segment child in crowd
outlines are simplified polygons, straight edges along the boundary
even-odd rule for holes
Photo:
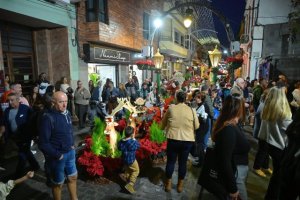
[[[14,186],[23,182],[28,179],[33,177],[34,176],[34,172],[33,171],[29,171],[26,175],[16,180],[9,180],[6,184],[1,182],[0,183],[0,198],[1,200],[5,200],[6,198],[6,196],[8,196],[10,192],[14,187]]]
[[[135,154],[137,150],[140,146],[139,142],[134,138],[134,128],[128,125],[125,129],[125,138],[120,141],[118,145],[119,150],[122,152],[122,157],[125,167],[125,173],[123,178],[126,182],[125,188],[128,192],[132,194],[135,193],[134,186],[135,183],[138,175],[139,175],[139,166],[137,161],[135,157]]]

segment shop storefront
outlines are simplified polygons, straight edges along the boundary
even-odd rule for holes
[[[95,73],[100,74],[100,79],[104,84],[107,78],[111,79],[116,87],[121,83],[127,83],[129,76],[136,76],[141,84],[143,74],[141,70],[138,70],[136,65],[134,65],[136,54],[136,52],[121,49],[117,48],[104,46],[93,44],[84,44],[83,47],[86,60],[84,61],[88,63],[88,74]]]

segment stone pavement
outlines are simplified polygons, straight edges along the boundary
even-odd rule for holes
[[[100,199],[108,200],[145,199],[188,200],[198,199],[198,195],[200,190],[200,186],[196,182],[201,169],[193,167],[190,161],[188,163],[188,171],[184,186],[184,191],[180,194],[176,192],[177,174],[176,170],[172,178],[173,184],[173,190],[169,193],[164,192],[163,183],[164,169],[164,165],[154,167],[149,165],[143,167],[135,187],[136,189],[136,194],[132,195],[128,194],[122,189],[120,180],[116,179],[117,175],[109,178],[113,180],[106,184],[101,185],[88,182],[80,175],[83,173],[79,173],[78,188],[78,194],[79,200],[102,200]],[[33,179],[29,180],[13,189],[7,200],[45,200],[52,199],[51,189],[46,186],[45,181],[46,179],[43,170],[39,170]],[[263,199],[268,183],[268,179],[261,178],[253,174],[251,170],[249,170],[249,176],[247,182],[249,199],[256,200]],[[16,162],[16,157],[14,157],[1,163],[6,169],[6,171],[0,171],[0,176],[1,180],[6,179],[13,173]],[[88,134],[89,130],[88,128],[78,131],[75,127],[74,129],[75,138],[77,145]],[[249,139],[253,147],[250,154],[250,160],[249,169],[251,168],[257,146],[256,142],[249,134]],[[62,200],[69,199],[68,193],[66,185],[63,185]],[[38,150],[36,157],[43,167],[43,155]],[[211,195],[204,191],[202,198],[204,200],[214,199]],[[251,131],[251,128],[246,127],[246,131]]]

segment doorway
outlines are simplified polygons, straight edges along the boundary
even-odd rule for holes
[[[32,87],[34,83],[34,78],[33,55],[31,54],[20,54],[8,53],[4,53],[3,57],[4,63],[4,70],[6,77],[8,74],[10,81],[10,82],[14,82],[19,83],[22,85],[23,95],[25,96],[30,94],[31,92]]]

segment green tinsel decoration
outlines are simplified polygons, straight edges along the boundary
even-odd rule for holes
[[[96,73],[92,73],[89,75],[90,81],[91,79],[95,87],[96,85],[97,87],[97,83],[100,79],[100,75]]]
[[[126,121],[128,121],[130,117],[130,113],[131,114],[129,110],[125,109],[125,117]]]
[[[95,126],[93,130],[92,137],[91,151],[96,155],[99,156],[99,155],[107,157],[108,156],[111,154],[110,144],[108,142],[104,133],[105,127],[106,127],[106,123],[99,118],[95,118]]]
[[[112,156],[112,158],[117,158],[121,157],[122,153],[118,148],[117,148]],[[117,146],[119,142],[119,141],[123,139],[125,135],[125,131],[123,131],[122,134],[118,134],[117,137]]]
[[[163,132],[160,128],[158,124],[154,121],[153,122],[150,127],[150,140],[159,144],[164,143],[162,142],[166,141],[166,138]]]

